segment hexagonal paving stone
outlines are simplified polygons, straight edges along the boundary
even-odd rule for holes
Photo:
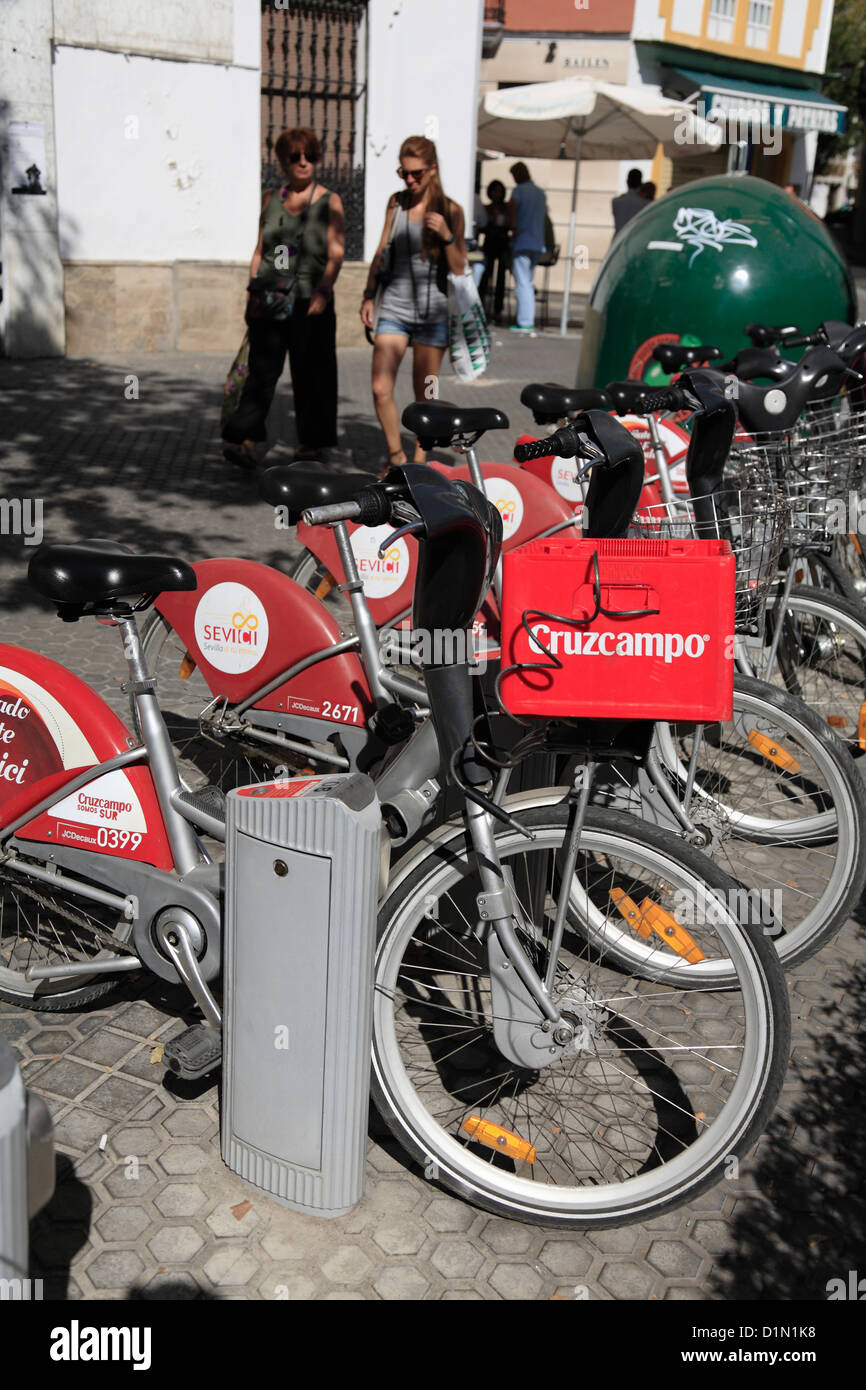
[[[407,1220],[381,1227],[372,1234],[376,1244],[388,1255],[415,1254],[420,1250],[426,1238],[423,1230],[416,1222]]]
[[[668,1285],[662,1298],[666,1301],[705,1301],[706,1295],[695,1285]]]
[[[703,1218],[694,1223],[691,1233],[692,1237],[702,1249],[713,1255],[721,1254],[732,1245],[732,1232],[728,1224],[722,1221],[712,1220]]]
[[[598,1282],[617,1299],[623,1300],[648,1298],[653,1282],[653,1275],[648,1269],[628,1260],[623,1262],[609,1260],[605,1265]]]
[[[273,1227],[262,1237],[260,1242],[263,1249],[270,1259],[277,1261],[285,1261],[307,1259],[309,1255],[309,1246],[300,1235],[292,1235]]]
[[[324,1295],[322,1301],[369,1301],[365,1294],[357,1290],[333,1290]]]
[[[376,1277],[372,1286],[382,1299],[388,1301],[417,1301],[423,1299],[430,1286],[429,1282],[422,1272],[413,1266],[392,1264]]]
[[[592,1263],[592,1254],[586,1245],[574,1240],[563,1239],[558,1241],[552,1240],[545,1243],[539,1255],[539,1263],[559,1277],[568,1276],[578,1277],[586,1274]]]
[[[474,1209],[458,1199],[442,1195],[433,1198],[423,1211],[423,1217],[435,1230],[443,1232],[467,1230],[475,1220],[477,1214]]]
[[[484,1301],[483,1297],[477,1290],[471,1289],[451,1289],[445,1291],[441,1296],[441,1301]]]
[[[230,1206],[220,1206],[207,1216],[207,1224],[217,1237],[244,1236],[251,1232],[259,1222],[259,1216],[246,1200],[233,1205],[238,1209],[236,1211]]]
[[[119,1157],[134,1156],[140,1158],[150,1155],[164,1142],[154,1125],[130,1125],[114,1132],[111,1138],[111,1151]]]
[[[77,1099],[95,1083],[100,1080],[103,1073],[97,1068],[84,1065],[67,1057],[44,1068],[39,1075],[39,1091],[45,1090],[70,1100]]]
[[[74,1045],[75,1040],[71,1032],[59,1029],[43,1028],[33,1034],[29,1039],[29,1049],[35,1055],[54,1057],[64,1053]],[[77,1050],[82,1055],[80,1046]]]
[[[141,1205],[123,1204],[111,1208],[96,1220],[95,1228],[105,1242],[127,1241],[136,1242],[151,1222],[150,1214]]]
[[[647,1255],[648,1262],[665,1275],[669,1277],[676,1275],[686,1278],[692,1278],[697,1275],[701,1262],[701,1258],[682,1241],[672,1241],[654,1240],[649,1248]]]
[[[531,1232],[526,1226],[516,1222],[492,1218],[487,1221],[481,1232],[481,1237],[492,1250],[499,1254],[516,1254],[525,1252],[532,1242],[533,1236]]]
[[[291,1273],[283,1276],[276,1274],[260,1287],[263,1297],[280,1301],[306,1301],[312,1299],[316,1293],[316,1284],[312,1279],[303,1274],[297,1273]]]
[[[445,1278],[468,1278],[475,1275],[483,1262],[483,1257],[475,1245],[466,1240],[448,1240],[439,1242],[433,1254],[431,1262]]]
[[[326,1277],[333,1283],[356,1283],[361,1281],[373,1267],[368,1257],[358,1246],[338,1246],[321,1264],[321,1268]]]
[[[149,1091],[144,1085],[120,1075],[112,1074],[104,1079],[87,1097],[87,1103],[89,1107],[115,1121],[123,1119],[130,1115],[145,1101],[149,1098]]]
[[[215,1286],[240,1285],[247,1284],[258,1269],[257,1262],[248,1249],[244,1247],[223,1245],[204,1265],[204,1273]]]
[[[192,1216],[207,1200],[205,1193],[195,1184],[171,1183],[160,1192],[153,1200],[163,1216],[168,1217]]]
[[[108,1127],[105,1116],[95,1114],[83,1105],[79,1105],[54,1120],[54,1138],[56,1148],[88,1151],[97,1145]]]
[[[633,1227],[614,1228],[593,1232],[587,1237],[591,1245],[595,1245],[601,1252],[622,1253],[631,1253],[638,1244],[639,1234]]]
[[[380,1174],[391,1174],[406,1173],[406,1163],[402,1156],[402,1151],[398,1150],[396,1146],[386,1148],[379,1144],[373,1144],[368,1148],[367,1159],[368,1163]]]
[[[418,1206],[421,1194],[417,1185],[403,1178],[379,1178],[367,1184],[366,1202],[367,1208],[377,1214],[384,1214],[394,1216],[412,1211]]]
[[[106,1066],[113,1067],[131,1050],[134,1044],[129,1038],[110,1030],[103,1030],[90,1036],[75,1046],[76,1056],[88,1061]]]
[[[118,1012],[113,1021],[116,1028],[134,1034],[140,1039],[148,1039],[152,1033],[159,1031],[170,1021],[170,1015],[157,1009],[146,1003],[139,1001]]]
[[[101,1181],[111,1196],[119,1200],[128,1199],[132,1196],[139,1198],[146,1196],[151,1192],[157,1181],[156,1175],[150,1167],[136,1159],[129,1163],[120,1158],[115,1164],[113,1170]],[[160,1176],[160,1182],[165,1180]]]
[[[189,1226],[179,1226],[175,1227],[165,1227],[146,1243],[158,1264],[183,1263],[189,1262],[204,1243],[202,1238],[195,1229]]]
[[[137,1254],[132,1250],[102,1251],[86,1267],[85,1273],[96,1290],[127,1290],[139,1280],[144,1271],[145,1266]]]
[[[180,1175],[189,1175],[197,1173],[206,1162],[208,1156],[204,1150],[193,1145],[181,1144],[170,1147],[159,1157],[158,1162],[165,1172],[171,1176]]]
[[[543,1281],[532,1265],[524,1263],[511,1264],[499,1263],[488,1280],[490,1284],[505,1300],[515,1300],[538,1299],[543,1288]]]
[[[169,1134],[175,1137],[199,1137],[210,1127],[211,1120],[209,1115],[197,1107],[186,1106],[167,1116],[163,1121],[163,1126]]]

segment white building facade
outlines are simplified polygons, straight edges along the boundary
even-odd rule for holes
[[[287,126],[331,121],[333,147],[340,141],[361,196],[346,207],[358,260],[368,259],[379,237],[386,199],[396,186],[399,144],[408,134],[429,134],[437,143],[445,188],[465,206],[471,207],[483,0],[438,0],[433,12],[425,0],[322,0],[319,7],[288,0],[154,0],[145,7],[130,0],[4,0],[0,56],[0,173],[0,242],[3,270],[0,339],[9,356],[81,355],[130,350],[231,350],[242,334],[244,292],[259,218],[265,140]],[[312,23],[318,66],[339,67],[331,105],[312,104],[300,94]],[[337,308],[344,341],[352,339],[366,267],[349,263],[340,278]],[[352,108],[351,149],[339,124],[348,101]]]

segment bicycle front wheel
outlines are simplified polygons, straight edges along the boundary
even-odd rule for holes
[[[399,875],[381,910],[374,997],[373,1084],[376,1103],[398,1140],[422,1164],[425,1174],[485,1209],[536,1224],[589,1228],[646,1220],[687,1200],[720,1177],[727,1159],[744,1151],[765,1125],[781,1084],[788,1048],[788,1005],[780,967],[766,941],[743,930],[724,906],[734,882],[697,852],[665,832],[617,813],[590,810],[581,837],[563,942],[557,960],[553,997],[575,1030],[571,1044],[549,1064],[532,1070],[512,1064],[496,1047],[487,946],[477,937],[479,880],[463,829],[450,826],[433,839],[428,857]],[[516,812],[533,841],[510,828],[497,831],[498,856],[521,905],[522,944],[540,976],[545,976],[570,808],[556,804]],[[741,992],[718,993],[692,972],[692,962],[711,955],[728,962]],[[678,905],[704,902],[709,891],[717,908],[700,923],[668,936]],[[613,948],[630,932],[645,949],[633,959],[606,945],[605,923]]]

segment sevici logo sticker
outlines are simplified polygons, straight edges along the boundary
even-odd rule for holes
[[[383,556],[379,556],[379,547],[394,530],[392,525],[386,524],[375,528],[360,527],[352,533],[351,543],[366,597],[370,599],[380,599],[395,593],[408,578],[410,561],[408,548],[402,539],[396,540],[385,552]]]
[[[583,502],[583,495],[581,486],[577,479],[577,461],[555,457],[551,465],[551,482],[556,491],[565,499],[571,502]]]
[[[197,606],[194,623],[195,638],[203,655],[218,670],[233,674],[241,674],[253,668],[264,656],[268,641],[268,620],[264,606],[252,590],[238,582],[223,582],[213,586],[202,597]]]
[[[503,530],[503,541],[509,540],[519,529],[523,519],[524,509],[522,498],[518,489],[507,479],[500,477],[490,477],[485,479],[485,490],[488,497],[496,506],[502,516]]]

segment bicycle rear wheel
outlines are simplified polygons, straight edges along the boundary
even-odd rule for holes
[[[854,603],[821,589],[799,587],[792,590],[785,604],[775,669],[763,678],[780,685],[802,700],[843,739],[856,758],[861,754],[861,727],[866,734],[866,610],[861,602]],[[768,609],[768,642],[778,620],[777,599],[771,599]]]
[[[77,1009],[117,987],[118,977],[96,973],[88,977],[84,968],[91,962],[108,960],[119,954],[130,954],[127,944],[133,925],[111,909],[41,883],[29,882],[21,875],[0,869],[0,999],[17,1006],[47,1012]],[[27,969],[34,966],[81,965],[83,972],[74,984],[68,980],[26,980]]]
[[[689,1199],[721,1176],[728,1157],[743,1152],[764,1126],[781,1085],[788,1047],[788,1001],[779,965],[766,941],[742,928],[723,907],[672,945],[665,933],[678,899],[726,901],[733,881],[676,837],[617,813],[590,810],[582,836],[553,994],[575,1031],[573,1043],[547,1066],[530,1069],[514,1065],[496,1048],[487,949],[477,938],[479,879],[461,827],[447,827],[430,843],[427,857],[400,872],[381,910],[374,997],[373,1090],[380,1111],[403,1146],[422,1164],[425,1174],[485,1209],[533,1223],[586,1228],[646,1220]],[[570,808],[560,804],[515,812],[536,838],[531,842],[512,828],[496,831],[497,848],[525,916],[521,942],[542,978],[548,958]],[[682,951],[709,953],[729,961],[741,993],[717,993],[700,981]],[[629,899],[649,921],[646,904],[655,908],[654,945],[628,923]],[[631,933],[645,950],[631,963],[609,948]]]

